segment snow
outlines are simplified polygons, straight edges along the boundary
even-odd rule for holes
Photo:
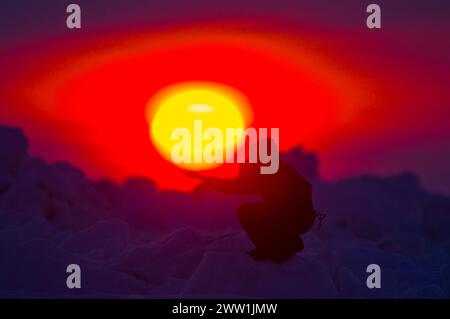
[[[319,232],[317,225],[304,236],[305,250],[285,263],[255,262],[246,253],[252,245],[238,224],[235,215],[236,206],[250,198],[220,195],[202,186],[191,193],[165,192],[158,190],[152,181],[142,178],[133,178],[121,185],[107,180],[91,181],[79,170],[64,162],[48,163],[27,153],[28,142],[21,130],[0,125],[0,297],[141,297],[330,298],[450,298],[450,198],[423,190],[416,176],[410,173],[388,177],[364,176],[328,183],[318,180],[318,158],[299,149],[283,157],[299,169],[306,170],[313,180],[315,206],[328,215]],[[80,265],[82,272],[82,289],[66,288],[66,266],[74,263]],[[382,288],[369,290],[366,285],[368,264],[379,264],[382,270]]]

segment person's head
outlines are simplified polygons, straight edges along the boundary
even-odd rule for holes
[[[264,139],[259,139],[257,143],[251,144],[246,152],[246,157],[245,162],[240,165],[241,174],[274,174],[278,171],[279,167],[279,154],[278,141],[272,138],[262,138]]]

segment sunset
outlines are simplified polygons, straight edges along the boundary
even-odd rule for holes
[[[214,83],[190,82],[173,85],[156,94],[149,103],[147,107],[147,118],[150,124],[150,134],[157,149],[165,159],[171,160],[174,154],[180,155],[180,151],[184,151],[182,155],[186,159],[181,163],[183,168],[192,169],[206,169],[215,167],[221,161],[203,161],[204,153],[216,156],[223,159],[223,154],[234,152],[242,143],[242,135],[225,139],[227,128],[245,129],[251,122],[247,115],[251,110],[245,97],[234,89]],[[181,138],[181,149],[175,146]],[[206,138],[212,143],[203,142]],[[187,132],[187,138],[182,137]],[[199,123],[196,128],[195,121]],[[215,141],[219,146],[213,145]],[[183,143],[188,145],[183,148]],[[211,144],[212,148],[207,146]]]
[[[280,128],[284,137],[280,144],[282,151],[301,145],[313,150],[327,150],[335,135],[345,127],[359,128],[367,119],[364,114],[374,107],[370,86],[358,84],[356,70],[345,70],[322,53],[308,47],[306,43],[291,36],[276,34],[262,38],[258,36],[258,30],[244,33],[234,27],[212,28],[207,31],[198,31],[195,26],[190,29],[139,33],[126,37],[120,35],[117,40],[99,39],[94,46],[91,41],[83,40],[73,48],[68,47],[55,50],[58,54],[50,58],[46,55],[16,83],[8,85],[7,99],[20,106],[8,112],[11,119],[20,121],[32,118],[41,118],[42,122],[61,123],[62,129],[57,129],[60,141],[50,142],[57,126],[49,125],[44,130],[36,129],[32,123],[27,126],[37,141],[30,146],[39,154],[39,145],[55,150],[44,155],[51,160],[63,159],[60,154],[70,153],[71,160],[81,166],[91,176],[112,178],[119,181],[131,175],[141,175],[153,178],[162,188],[181,189],[192,189],[194,183],[166,161],[161,153],[149,139],[147,106],[159,92],[183,82],[208,82],[228,89],[244,121],[251,121],[253,127]],[[73,128],[67,131],[62,123],[66,123]],[[389,91],[384,93],[383,98],[390,96]]]
[[[228,314],[301,317],[308,304],[317,309],[352,308],[347,299],[448,299],[450,295],[450,80],[450,3],[442,0],[359,1],[291,0],[166,1],[122,0],[97,1],[19,0],[0,3],[0,232],[0,299],[107,299],[140,299],[152,318],[227,318]],[[338,299],[334,307],[323,307],[324,299]]]

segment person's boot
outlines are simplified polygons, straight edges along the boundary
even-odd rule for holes
[[[279,248],[270,258],[273,262],[278,263],[280,263],[288,260],[295,256],[296,253],[300,252],[304,249],[304,245],[303,241],[299,236],[295,236],[289,240],[284,242]]]
[[[269,257],[266,252],[260,249],[256,248],[255,249],[248,251],[247,254],[252,257],[255,261],[261,261],[269,259]]]

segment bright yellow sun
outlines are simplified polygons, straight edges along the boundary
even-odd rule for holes
[[[146,116],[149,126],[151,140],[160,154],[166,159],[173,162],[172,152],[179,141],[174,139],[173,132],[178,128],[190,133],[192,142],[187,156],[192,159],[192,163],[176,163],[183,168],[193,170],[201,170],[213,168],[221,164],[219,163],[194,162],[194,158],[201,158],[208,144],[203,135],[198,137],[199,129],[198,124],[201,120],[202,133],[212,128],[220,131],[223,137],[222,149],[223,155],[228,150],[237,148],[243,142],[239,138],[231,140],[225,138],[227,128],[235,129],[240,128],[245,129],[250,123],[250,108],[246,97],[237,90],[225,85],[211,82],[183,82],[164,88],[155,94],[148,103],[146,110]],[[205,143],[195,143],[194,140],[201,138]]]

